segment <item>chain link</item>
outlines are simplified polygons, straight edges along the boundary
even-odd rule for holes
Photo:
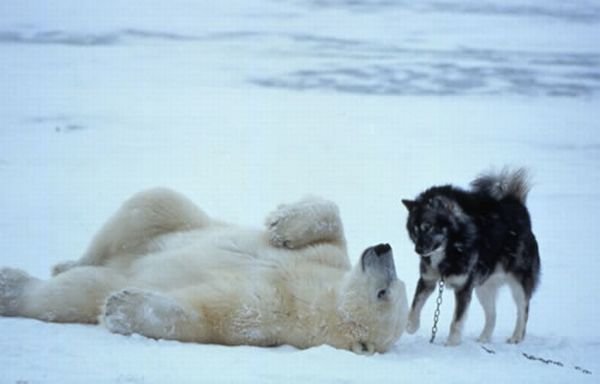
[[[437,327],[439,319],[440,313],[440,309],[443,299],[442,297],[445,283],[443,279],[440,279],[438,287],[438,296],[436,300],[436,308],[434,314],[434,321],[433,326],[431,332],[431,336],[430,343],[433,343],[435,339],[438,329]]]

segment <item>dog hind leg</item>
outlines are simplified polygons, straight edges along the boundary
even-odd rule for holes
[[[508,282],[511,292],[517,308],[517,317],[514,331],[511,337],[507,339],[507,343],[514,344],[520,343],[524,339],[526,331],[526,327],[528,319],[529,306],[530,296],[526,292],[522,284],[514,277],[510,275]]]
[[[489,343],[496,324],[496,301],[499,288],[499,283],[489,278],[484,284],[475,289],[477,297],[484,310],[485,318],[485,325],[478,339],[479,342],[484,343]]]

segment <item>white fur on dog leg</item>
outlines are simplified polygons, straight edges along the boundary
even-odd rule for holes
[[[518,344],[524,339],[526,327],[527,319],[526,309],[527,305],[527,301],[523,287],[512,275],[507,280],[514,300],[517,308],[517,317],[514,331],[511,337],[507,341],[507,343],[514,344]]]
[[[445,346],[456,346],[461,344],[461,336],[460,334],[456,334],[454,333],[449,336],[445,344]]]
[[[490,343],[491,339],[491,334],[486,333],[484,332],[478,337],[477,341],[480,343],[485,344]]]
[[[406,328],[406,332],[409,334],[414,334],[420,327],[420,319],[417,317],[412,316],[412,313],[410,317],[409,315],[409,319]]]
[[[462,336],[462,330],[464,322],[464,315],[462,320],[451,325],[450,333],[447,340],[445,344],[447,346],[456,346],[460,344],[461,344]]]

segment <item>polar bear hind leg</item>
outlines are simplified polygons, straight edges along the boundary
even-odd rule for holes
[[[102,267],[82,267],[71,270],[45,281],[32,277],[19,269],[6,268],[0,269],[0,315],[25,317],[54,322],[96,323],[105,298],[110,292],[125,284],[125,278],[113,270]]]
[[[86,252],[80,260],[60,263],[53,268],[53,276],[77,266],[88,265],[104,265],[111,259],[120,258],[126,263],[152,250],[156,237],[178,231],[186,231],[201,228],[207,225],[210,221],[209,217],[188,199],[179,193],[163,188],[155,188],[138,193],[125,202],[121,207],[96,234]]]
[[[283,204],[267,216],[265,222],[271,243],[277,247],[295,249],[316,243],[330,242],[345,248],[345,241],[342,224],[338,207],[333,202],[314,197],[310,197],[291,204]]]

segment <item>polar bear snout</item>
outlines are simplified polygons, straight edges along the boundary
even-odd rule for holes
[[[388,282],[390,282],[397,279],[392,249],[390,245],[386,243],[367,248],[363,253],[361,259],[361,264],[363,272],[368,272],[379,276]]]

